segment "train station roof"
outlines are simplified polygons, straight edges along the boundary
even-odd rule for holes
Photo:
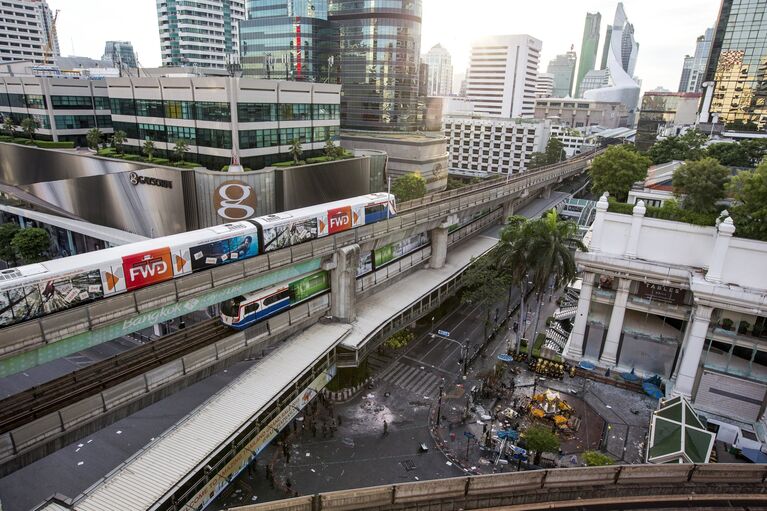
[[[653,412],[649,434],[650,440],[647,462],[652,463],[707,463],[711,454],[714,444],[715,434],[707,430],[687,400],[681,396],[666,400],[661,400],[659,409]]]

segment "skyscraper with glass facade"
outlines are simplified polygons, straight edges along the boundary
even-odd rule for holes
[[[704,74],[710,51],[713,34],[713,29],[708,28],[705,32],[705,34],[698,37],[696,41],[696,48],[694,56],[686,56],[684,60],[683,69],[678,92],[700,92]]]
[[[718,116],[719,121],[736,129],[763,130],[767,125],[767,0],[723,0],[716,27],[704,81],[714,83],[707,89],[702,109]]]
[[[105,51],[102,60],[127,67],[134,68],[137,66],[137,59],[131,42],[127,41],[107,41],[105,45]]]
[[[351,129],[397,131],[416,131],[419,127],[418,103],[422,0],[329,0],[329,20],[339,31],[339,57],[336,63],[342,88],[341,127]]]
[[[552,97],[558,97],[562,98],[571,96],[572,87],[575,74],[577,57],[575,51],[571,51],[558,55],[548,63],[547,73],[554,75],[554,85],[552,93]]]
[[[247,5],[248,20],[240,23],[240,44],[241,62],[244,74],[265,79],[281,79],[328,83],[337,83],[338,31],[328,20],[328,0],[248,0]]]
[[[245,19],[244,0],[197,0],[193,2],[185,0],[156,0],[163,66],[197,66],[224,69],[231,63],[236,62],[239,51],[239,31],[238,22]]]
[[[594,70],[599,45],[601,21],[601,14],[597,12],[595,13],[587,13],[585,23],[580,56],[575,86],[573,88],[573,94],[577,94],[579,90],[580,85],[588,71]]]

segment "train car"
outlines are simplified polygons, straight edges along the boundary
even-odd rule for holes
[[[385,193],[376,193],[353,198],[255,218],[251,220],[258,225],[261,244],[264,252],[276,250],[383,220],[396,215],[395,196]]]
[[[300,278],[296,280],[287,282],[233,298],[222,303],[220,318],[223,323],[236,329],[241,330],[322,293],[327,292],[330,288],[328,271],[319,271]]]
[[[255,256],[259,251],[257,226],[249,222],[241,221],[213,227],[44,262],[0,271],[0,327],[21,322],[64,310],[96,300],[158,283],[183,275]]]

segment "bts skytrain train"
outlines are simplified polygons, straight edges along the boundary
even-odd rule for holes
[[[380,221],[396,215],[395,196],[385,193],[376,193],[363,196],[265,216],[69,257],[0,271],[0,327],[18,323],[189,274]],[[314,289],[321,280],[315,277],[307,288]],[[304,289],[306,285],[293,288]]]

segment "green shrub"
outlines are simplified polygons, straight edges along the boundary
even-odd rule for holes
[[[221,168],[221,172],[228,172],[229,168],[229,165],[225,165]],[[250,167],[243,166],[243,171],[248,172],[254,170],[250,168],[248,168]]]
[[[676,201],[670,200],[665,202],[662,207],[657,207],[647,206],[646,209],[645,217],[681,222],[703,226],[714,226],[720,212],[701,213],[683,209],[679,207]],[[610,199],[608,211],[620,214],[632,215],[633,211],[634,205],[620,202]]]
[[[13,141],[13,137],[12,136],[4,135],[0,135],[0,141],[7,142],[11,142]]]
[[[138,155],[132,154],[124,154],[119,156],[121,159],[129,161],[144,161],[144,158]]]
[[[42,148],[65,148],[70,149],[74,148],[74,141],[60,141],[58,142],[37,140],[39,141],[35,141],[35,146]]]
[[[335,158],[330,158],[326,156],[321,156],[319,157],[306,158],[306,164],[322,163],[335,160]]]
[[[170,164],[170,160],[165,158],[153,158],[152,163],[158,165],[168,165]]]
[[[28,145],[30,146],[35,144],[30,140],[25,138],[15,138],[11,141],[14,143],[24,145]]]
[[[292,161],[288,161],[286,162],[280,162],[272,164],[272,166],[281,168],[288,167],[296,166],[296,164]],[[306,163],[305,161],[299,161],[298,165],[302,165]]]

